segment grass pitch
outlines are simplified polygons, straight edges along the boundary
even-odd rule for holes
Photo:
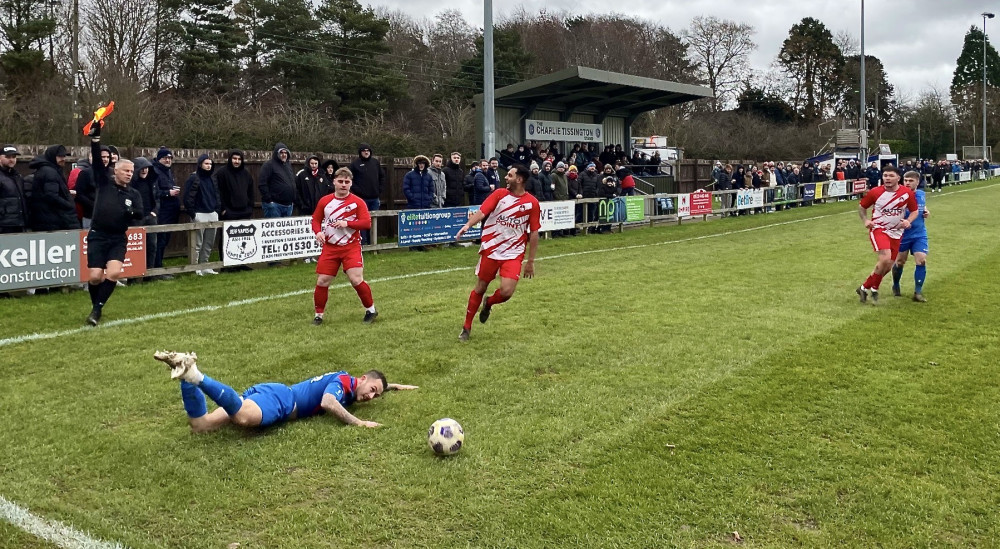
[[[0,301],[0,340],[26,334],[71,331],[55,338],[0,345],[0,494],[44,517],[131,547],[382,547],[710,547],[733,545],[738,531],[744,546],[997,546],[1000,538],[995,514],[1000,502],[998,285],[1000,254],[996,215],[1000,184],[986,181],[928,195],[930,250],[925,304],[911,303],[913,260],[903,276],[904,298],[892,298],[887,278],[879,306],[860,305],[854,292],[876,261],[851,201],[771,214],[542,242],[534,280],[523,280],[511,302],[496,307],[487,325],[474,324],[470,343],[457,342],[476,258],[472,248],[366,255],[366,269],[381,316],[373,326],[361,325],[362,310],[351,288],[333,289],[324,326],[311,327],[312,267],[304,265],[119,288],[106,309],[103,322],[198,308],[193,312],[77,332],[90,308],[86,292]],[[199,436],[189,434],[177,385],[150,355],[161,348],[198,351],[202,370],[240,390],[259,381],[295,382],[329,370],[381,368],[392,381],[422,386],[352,408],[357,416],[385,424],[377,430],[348,427],[322,416],[258,432],[223,431]],[[451,459],[435,458],[425,444],[426,428],[446,415],[462,422],[467,446]],[[0,521],[0,547],[49,547]],[[303,293],[241,305],[231,301],[299,291]]]

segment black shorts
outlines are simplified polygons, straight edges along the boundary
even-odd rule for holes
[[[88,268],[105,268],[109,261],[115,261],[124,262],[127,244],[127,236],[124,234],[119,235],[113,234],[102,233],[91,230],[88,234],[87,239],[87,264]]]

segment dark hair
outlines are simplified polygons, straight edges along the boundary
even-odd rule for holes
[[[887,163],[882,167],[882,171],[883,173],[889,171],[896,172],[898,175],[898,171],[896,167],[896,166],[891,163]]]
[[[497,157],[491,157],[489,160],[489,162],[498,161]]]
[[[522,164],[516,163],[510,167],[515,171],[516,177],[520,177],[523,183],[527,182],[531,176],[531,174],[527,167]]]
[[[380,371],[373,369],[365,372],[364,376],[370,379],[373,378],[381,380],[383,387],[383,391],[388,390],[388,384],[385,375]]]

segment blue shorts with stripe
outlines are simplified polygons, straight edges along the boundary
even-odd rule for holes
[[[912,236],[908,236],[904,235],[900,242],[899,252],[919,253],[929,254],[929,246],[928,239],[926,234]]]
[[[255,402],[262,411],[262,420],[260,426],[265,427],[288,419],[292,414],[295,405],[293,392],[289,386],[278,383],[261,383],[248,388],[243,394],[243,398]]]

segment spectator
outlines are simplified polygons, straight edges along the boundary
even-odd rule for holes
[[[552,180],[552,168],[553,164],[551,160],[547,160],[542,164],[542,168],[539,173],[538,178],[541,184],[542,196],[537,198],[540,200],[549,201],[554,200],[554,184]]]
[[[32,231],[54,231],[78,229],[81,227],[76,215],[74,199],[75,191],[70,191],[62,170],[67,156],[67,149],[62,145],[52,145],[47,148],[44,154],[36,157],[29,163],[29,168],[35,169],[30,192],[27,197],[29,214],[28,225]]]
[[[837,165],[833,173],[833,179],[839,181],[846,180],[846,170],[844,165],[842,161],[837,163]]]
[[[530,166],[530,171],[531,175],[525,183],[525,191],[533,196],[538,200],[541,200],[543,190],[541,181],[539,175],[540,171],[537,162],[532,162]]]
[[[947,167],[947,162],[941,161],[934,166],[931,173],[932,183],[931,188],[931,192],[941,192],[942,188],[942,183],[944,179]]]
[[[433,182],[434,190],[434,194],[431,207],[436,208],[440,208],[444,207],[447,191],[447,180],[443,170],[443,156],[440,154],[434,154],[431,160],[430,173]]]
[[[567,169],[567,187],[569,199],[578,200],[583,198],[580,185],[578,169],[575,165],[570,164]],[[584,206],[579,203],[575,205],[575,223],[578,224],[583,221],[583,212]],[[578,235],[578,229],[575,227],[570,230],[570,235],[574,236]]]
[[[491,191],[502,187],[503,185],[501,180],[504,179],[500,176],[499,169],[499,164],[497,158],[490,158],[488,168],[485,172],[485,174],[491,185]]]
[[[601,180],[601,185],[598,192],[598,196],[606,200],[611,200],[617,197],[620,193],[620,183],[618,179],[614,174],[614,168],[610,165],[606,165]],[[604,224],[597,227],[597,233],[611,232],[611,224]]]
[[[227,164],[214,172],[214,176],[221,204],[221,213],[220,218],[224,220],[238,220],[251,218],[255,201],[252,178],[244,164],[244,156],[242,151],[236,149],[229,151]]]
[[[371,146],[365,143],[360,143],[358,150],[358,157],[351,163],[349,167],[353,175],[353,184],[350,192],[363,199],[370,213],[379,210],[381,205],[380,199],[385,182],[385,175],[378,159],[374,157]],[[369,244],[369,230],[362,230],[361,239],[362,244]]]
[[[75,192],[75,201],[79,208],[83,228],[89,229],[92,222],[93,212],[97,189],[94,180],[93,167],[87,162],[86,167],[81,170],[76,179],[74,188]],[[111,153],[109,147],[100,145],[102,168],[108,170],[111,165]]]
[[[23,178],[15,168],[19,152],[13,145],[4,145],[0,155],[0,234],[25,232],[27,225],[27,217],[28,211]]]
[[[878,167],[877,162],[871,162],[864,175],[867,180],[867,188],[870,189],[877,187],[880,183],[881,179],[881,171]]]
[[[660,174],[660,168],[662,161],[659,151],[655,151],[650,158],[649,167],[647,170],[648,175],[652,176],[656,176]]]
[[[476,175],[480,170],[481,162],[477,163],[473,163],[468,173],[464,176],[463,183],[463,189],[470,205],[474,205],[476,179]]]
[[[157,153],[153,167],[157,177],[158,193],[160,201],[160,208],[158,214],[158,224],[175,224],[179,222],[180,206],[180,188],[175,179],[171,169],[173,157],[172,152],[165,147],[161,147]],[[162,268],[165,251],[171,238],[171,233],[167,232],[157,233],[156,252],[152,268]],[[166,274],[156,277],[163,280],[174,279],[173,275]]]
[[[194,222],[215,222],[219,220],[219,213],[221,206],[218,190],[212,176],[213,162],[206,153],[199,156],[196,171],[189,176],[184,186],[183,201],[185,209]],[[196,229],[196,247],[199,264],[208,262],[214,245],[217,228]],[[198,276],[219,274],[211,268],[195,270]]]
[[[327,180],[333,182],[335,177],[335,172],[340,168],[339,164],[336,160],[332,159],[328,159],[321,164],[321,169],[324,173]]]
[[[788,206],[795,207],[798,194],[798,186],[800,182],[800,168],[797,166],[793,166],[790,172],[786,174],[785,179],[786,184],[785,193],[785,197],[786,201],[790,201]]]
[[[462,167],[462,155],[457,152],[452,152],[447,165],[443,170],[445,177],[446,184],[445,207],[457,207],[462,205],[464,188],[464,171]]]
[[[320,158],[314,155],[307,158],[305,167],[296,174],[296,193],[300,215],[312,215],[320,199],[334,191],[332,179],[328,179],[325,171],[320,171]]]
[[[489,167],[489,162],[486,160],[481,160],[477,170],[476,168],[473,179],[474,183],[473,194],[471,205],[480,205],[495,189],[493,183],[488,179],[487,174]]]
[[[134,172],[129,186],[136,190],[141,198],[141,219],[137,221],[140,226],[154,226],[158,224],[158,211],[160,203],[156,172],[152,168],[152,163],[144,157],[133,158]],[[152,265],[155,259],[157,237],[159,233],[147,232],[145,241],[146,261],[147,265]]]
[[[723,212],[723,216],[735,216],[735,212],[728,211],[733,207],[733,201],[734,195],[730,191],[733,187],[733,166],[727,163],[723,168],[720,163],[720,169],[715,171],[714,190],[724,192],[721,196]]]
[[[284,143],[277,143],[272,153],[272,157],[261,166],[258,176],[258,186],[265,218],[290,217],[293,213],[294,206],[296,202],[296,179],[291,168],[290,157],[290,151]]]
[[[568,180],[566,172],[566,164],[562,162],[557,163],[555,172],[551,174],[551,178],[553,186],[553,199],[559,201],[564,201],[570,198],[569,193]]]
[[[802,167],[800,171],[800,178],[802,183],[810,183],[814,182],[814,168],[810,162],[805,162]]]
[[[621,189],[621,196],[632,196],[636,195],[636,185],[635,180],[631,172],[628,168],[623,167],[617,171],[615,175],[619,178]]]
[[[428,169],[430,162],[426,156],[418,155],[413,159],[414,167],[404,176],[402,188],[407,201],[406,209],[425,209],[430,208],[433,202],[435,192],[434,181]]]
[[[506,149],[499,153],[499,159],[500,163],[505,169],[509,169],[516,162],[515,157],[516,152],[512,143],[508,143]]]
[[[513,156],[514,162],[524,165],[528,165],[531,159],[531,153],[527,149],[526,145],[519,145],[516,151]]]
[[[854,159],[850,159],[846,168],[845,169],[845,176],[848,180],[853,181],[861,178],[861,168],[860,164]]]
[[[579,176],[580,192],[583,198],[598,198],[601,185],[601,176],[596,170],[596,163],[591,162],[587,166],[586,170]],[[586,205],[587,210],[587,214],[585,222],[589,223],[597,221],[598,203],[593,202]]]

